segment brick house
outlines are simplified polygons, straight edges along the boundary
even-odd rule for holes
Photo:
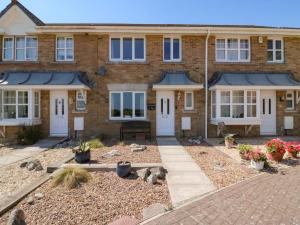
[[[86,136],[101,134],[118,137],[120,125],[123,121],[146,120],[151,122],[152,135],[200,136],[213,137],[218,135],[218,124],[224,123],[229,131],[249,136],[270,135],[300,135],[300,118],[299,114],[300,86],[300,67],[300,29],[250,26],[227,26],[108,24],[45,24],[17,1],[13,1],[0,13],[0,47],[2,53],[0,57],[0,125],[2,138],[12,139],[21,125],[39,125],[44,136],[73,136],[79,132]]]

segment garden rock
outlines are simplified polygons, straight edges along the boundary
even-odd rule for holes
[[[117,150],[113,150],[111,151],[110,151],[102,155],[103,158],[111,158],[115,156],[120,156],[121,155]]]
[[[151,174],[152,174],[156,175],[158,179],[165,179],[166,173],[167,172],[166,169],[165,169],[162,167],[157,167],[155,168],[151,168],[150,170]]]
[[[144,145],[132,144],[130,146],[132,152],[136,152],[143,151],[147,149],[147,146]]]
[[[220,171],[221,172],[225,171],[224,167],[222,166],[224,165],[219,164],[221,165],[215,165],[214,168],[215,171]]]
[[[34,195],[36,199],[37,198],[39,200],[43,198],[44,196],[44,194],[42,193],[37,193]]]
[[[25,219],[25,215],[23,210],[19,209],[14,209],[11,213],[8,220],[7,225],[26,225]]]
[[[156,175],[154,174],[150,174],[147,179],[147,183],[152,184],[152,185],[156,184],[158,179]]]
[[[165,206],[164,205],[159,203],[154,203],[156,204],[153,204],[148,207],[143,209],[143,220],[146,220],[158,215],[166,212],[167,211]]]
[[[33,205],[34,203],[34,199],[31,195],[27,200],[27,202],[29,205]]]
[[[30,172],[31,171],[35,169],[37,171],[43,170],[43,168],[40,161],[38,160],[32,160],[34,161],[29,161],[27,164],[27,168]]]
[[[146,181],[151,172],[150,172],[149,168],[147,168],[143,169],[137,170],[137,173],[138,177],[139,177],[145,181]]]
[[[23,161],[20,165],[20,168],[24,168],[27,167],[28,162],[26,160],[24,163]]]

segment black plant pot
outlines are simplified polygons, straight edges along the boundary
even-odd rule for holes
[[[90,162],[90,160],[91,156],[90,151],[85,151],[87,152],[76,152],[75,155],[75,161],[78,163],[83,164],[81,163],[86,163]]]
[[[131,164],[132,163],[128,162],[121,161],[117,163],[117,165],[116,172],[119,177],[124,178],[128,176],[131,172]]]

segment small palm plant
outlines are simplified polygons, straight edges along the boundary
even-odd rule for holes
[[[52,182],[52,186],[55,187],[59,185],[63,185],[65,187],[69,189],[72,189],[77,187],[81,185],[81,183],[85,183],[89,181],[91,178],[91,176],[87,170],[77,167],[67,167],[62,169],[53,177]]]

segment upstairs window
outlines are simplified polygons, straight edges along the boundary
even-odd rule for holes
[[[145,39],[143,38],[123,37],[125,38],[111,38],[110,41],[110,60],[113,61],[145,61]]]
[[[273,62],[282,63],[283,61],[283,40],[279,39],[268,39],[268,48],[267,52],[268,62]]]
[[[248,39],[244,39],[228,38],[226,39],[216,39],[216,61],[219,62],[249,62],[250,60],[250,40]]]
[[[165,61],[181,61],[181,39],[177,38],[164,38],[163,49],[164,54],[163,59]]]
[[[18,36],[14,37],[4,37],[3,40],[3,60],[6,61],[36,61],[38,57],[38,42],[36,37],[28,36]]]
[[[72,37],[57,37],[56,50],[56,60],[59,61],[73,61],[74,59],[74,42]]]

